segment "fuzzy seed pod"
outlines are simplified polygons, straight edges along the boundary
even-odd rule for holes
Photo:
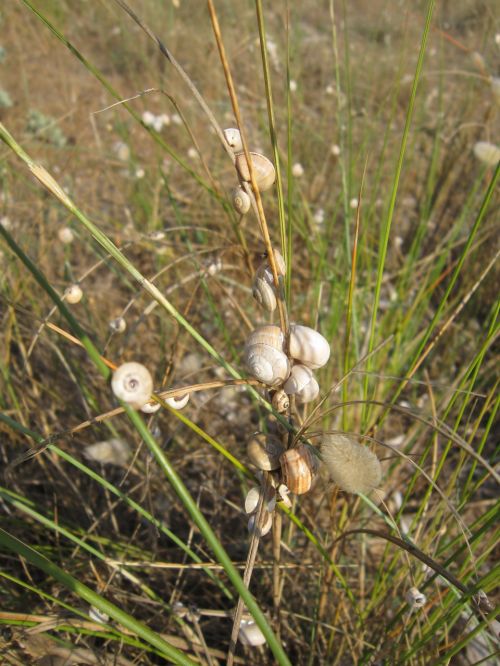
[[[284,336],[280,328],[276,326],[261,326],[254,330],[249,337],[246,343],[244,352],[245,362],[250,373],[257,379],[262,382],[271,386],[281,383],[287,378],[290,370],[290,363],[284,351]]]
[[[128,362],[118,367],[113,374],[111,382],[112,390],[115,396],[127,404],[134,409],[139,409],[149,401],[153,390],[153,381],[151,375],[145,366],[136,362]]]
[[[289,350],[292,358],[297,361],[313,369],[319,368],[325,365],[328,361],[330,354],[330,347],[326,339],[320,333],[309,327],[291,323],[290,330]]]
[[[271,161],[266,157],[260,153],[250,152],[249,154],[251,158],[257,185],[260,191],[265,191],[273,186],[275,179],[275,170]],[[244,152],[236,155],[236,166],[241,180],[250,182],[250,174]]]
[[[368,494],[379,485],[382,477],[382,471],[378,457],[365,446],[361,445],[354,437],[336,434],[323,434],[320,450],[323,461],[329,472],[331,479],[343,490],[347,492]]]
[[[236,128],[228,128],[223,131],[225,139],[229,145],[235,153],[241,152],[243,148],[242,143],[240,131]]]
[[[293,494],[303,494],[309,491],[318,469],[318,464],[315,456],[312,452],[310,446],[303,444],[288,450],[280,456],[280,464],[284,483]]]
[[[250,460],[258,469],[268,471],[276,469],[280,466],[280,457],[284,451],[284,447],[279,438],[272,435],[261,433],[256,433],[249,438],[247,445],[247,453]]]
[[[232,192],[232,203],[233,207],[239,215],[244,215],[250,210],[251,204],[251,197],[240,187],[236,187]]]
[[[65,290],[64,295],[65,301],[71,304],[76,304],[80,302],[84,293],[78,284],[73,284]]]
[[[292,367],[290,375],[283,386],[284,391],[289,395],[295,395],[298,403],[306,403],[315,399],[319,393],[319,387],[318,383],[314,377],[312,371],[306,366],[298,364]]]

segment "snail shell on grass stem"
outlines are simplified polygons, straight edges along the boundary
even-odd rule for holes
[[[310,368],[315,369],[324,366],[328,361],[330,354],[330,347],[326,339],[320,333],[309,327],[296,324],[290,324],[290,330],[289,349],[291,357]]]
[[[113,374],[111,384],[114,395],[134,409],[139,409],[149,401],[153,390],[153,381],[151,375],[145,366],[136,362],[128,362],[118,367]]]
[[[242,144],[241,135],[239,129],[235,128],[228,128],[223,131],[225,139],[229,145],[233,150],[233,151],[237,153],[241,151],[243,147]]]
[[[275,178],[275,170],[271,161],[266,157],[260,153],[250,152],[249,154],[251,159],[257,185],[260,191],[264,191],[270,188],[274,184]],[[240,176],[243,181],[250,182],[250,174],[244,152],[236,155],[236,167]]]
[[[247,445],[247,453],[250,460],[257,468],[261,470],[270,471],[279,468],[280,464],[280,457],[284,452],[284,447],[280,440],[276,437],[265,433],[256,433],[249,438]]]
[[[245,362],[250,373],[257,379],[262,382],[271,386],[282,383],[288,376],[290,371],[290,363],[284,351],[284,336],[281,330],[278,326],[261,326],[253,331],[249,337],[246,343],[244,352]]]
[[[284,483],[293,494],[303,494],[309,491],[318,468],[318,463],[314,455],[311,451],[311,446],[303,444],[288,450],[280,456],[280,464]]]
[[[240,187],[236,187],[232,192],[232,203],[233,207],[239,214],[243,215],[247,213],[250,209],[251,205],[251,197]]]
[[[292,367],[290,375],[284,384],[283,389],[289,395],[295,395],[298,403],[306,403],[315,399],[319,393],[319,386],[311,370],[307,366],[298,364]]]

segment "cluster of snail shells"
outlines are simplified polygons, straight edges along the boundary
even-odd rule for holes
[[[287,492],[299,495],[309,491],[318,472],[319,462],[313,448],[307,444],[302,444],[286,450],[280,439],[270,434],[258,433],[250,438],[247,444],[247,453],[251,462],[260,470],[277,473],[276,487],[283,500]],[[281,486],[285,485],[286,489]]]
[[[326,364],[330,355],[330,346],[324,337],[316,331],[306,326],[291,323],[288,345],[289,355],[285,352],[285,337],[279,326],[269,325],[260,326],[251,333],[246,343],[244,352],[245,362],[250,374],[258,380],[271,387],[280,387],[288,395],[295,395],[297,403],[305,403],[315,399],[319,393],[319,386],[311,370],[319,368]]]
[[[258,267],[254,278],[252,292],[255,299],[264,309],[270,312],[274,311],[277,306],[277,301],[278,297],[271,267],[268,258]],[[274,258],[278,277],[284,277],[286,273],[286,265],[282,256],[278,250],[273,250]]]
[[[251,204],[251,199],[249,195],[245,190],[242,183],[249,183],[251,180],[247,161],[244,152],[240,133],[238,129],[234,128],[228,128],[224,130],[224,136],[227,143],[235,154],[235,164],[240,182],[240,185],[232,191],[231,197],[233,206],[240,215],[244,215],[250,210]],[[257,186],[261,192],[268,190],[274,184],[276,175],[274,167],[272,163],[268,158],[261,154],[256,152],[249,153]]]
[[[132,408],[143,412],[149,414],[155,413],[162,406],[158,402],[151,400],[153,392],[153,379],[148,369],[143,365],[137,362],[126,362],[118,367],[114,372],[111,379],[111,387],[115,396]],[[188,402],[190,397],[189,392],[183,395],[167,398],[164,402],[178,410],[182,409]]]

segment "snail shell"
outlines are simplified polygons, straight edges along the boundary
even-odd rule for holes
[[[179,410],[185,407],[189,401],[190,397],[189,392],[181,396],[176,396],[165,399],[166,404],[178,410]]]
[[[318,464],[314,455],[308,445],[302,444],[283,453],[280,458],[280,464],[284,483],[293,494],[303,494],[309,491],[318,468]]]
[[[272,514],[265,510],[262,517],[262,524],[259,530],[256,526],[257,515],[253,514],[250,518],[248,522],[248,531],[251,533],[256,532],[259,537],[266,535],[270,530],[272,526]]]
[[[80,302],[84,293],[78,284],[74,284],[65,289],[64,296],[66,301],[71,304],[76,304]]]
[[[254,486],[248,492],[245,499],[245,513],[250,514],[257,510],[260,496],[263,492],[263,488]],[[265,510],[271,513],[273,512],[276,506],[276,496],[275,489],[269,486],[264,498]]]
[[[113,333],[123,333],[126,329],[127,326],[126,321],[123,317],[117,317],[109,322],[109,326]]]
[[[232,203],[233,207],[239,214],[243,215],[247,213],[250,209],[251,205],[251,197],[240,187],[236,187],[232,192]]]
[[[253,168],[255,175],[257,185],[260,191],[264,191],[272,187],[275,180],[275,170],[271,161],[266,157],[260,153],[250,152],[249,154],[252,161]],[[250,183],[250,174],[244,152],[236,155],[236,167],[241,179]]]
[[[330,354],[330,347],[326,339],[320,333],[309,327],[296,324],[291,324],[290,329],[289,350],[291,357],[310,368],[315,369],[324,366],[328,361]]]
[[[272,386],[281,383],[287,378],[290,371],[290,363],[284,351],[284,335],[279,327],[270,325],[259,327],[252,332],[246,343],[244,352],[245,362],[249,371],[255,378],[264,383]]]
[[[298,402],[303,403],[309,402],[315,399],[319,393],[319,385],[309,367],[299,364],[292,367],[290,375],[283,386],[284,391],[289,395],[295,395]]]
[[[239,641],[244,645],[251,646],[258,646],[266,644],[266,639],[258,626],[253,619],[254,618],[241,619],[238,637]]]
[[[138,409],[145,405],[150,399],[153,388],[153,381],[151,375],[145,366],[136,362],[128,362],[118,367],[113,374],[111,382],[111,387],[114,395],[134,409]]]
[[[272,397],[272,405],[274,409],[280,413],[286,412],[288,410],[290,403],[289,398],[285,390],[281,389],[276,391]]]
[[[225,139],[234,152],[238,153],[243,149],[240,131],[236,128],[228,128],[223,131]]]
[[[274,311],[277,306],[277,301],[274,288],[268,281],[257,273],[254,280],[252,293],[256,301],[266,310],[270,312]]]
[[[160,403],[156,402],[147,402],[147,403],[143,405],[140,409],[143,413],[150,414],[156,413],[160,408],[161,407]]]
[[[268,471],[278,469],[280,465],[280,457],[284,452],[284,447],[280,439],[271,435],[263,433],[256,433],[249,438],[247,445],[247,453],[250,460],[258,469]]]

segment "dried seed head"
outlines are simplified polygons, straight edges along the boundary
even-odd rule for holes
[[[353,437],[335,434],[325,434],[322,439],[321,446],[322,459],[329,472],[331,479],[343,490],[347,492],[368,494],[381,483],[382,472],[379,460],[366,446],[362,445]]]

